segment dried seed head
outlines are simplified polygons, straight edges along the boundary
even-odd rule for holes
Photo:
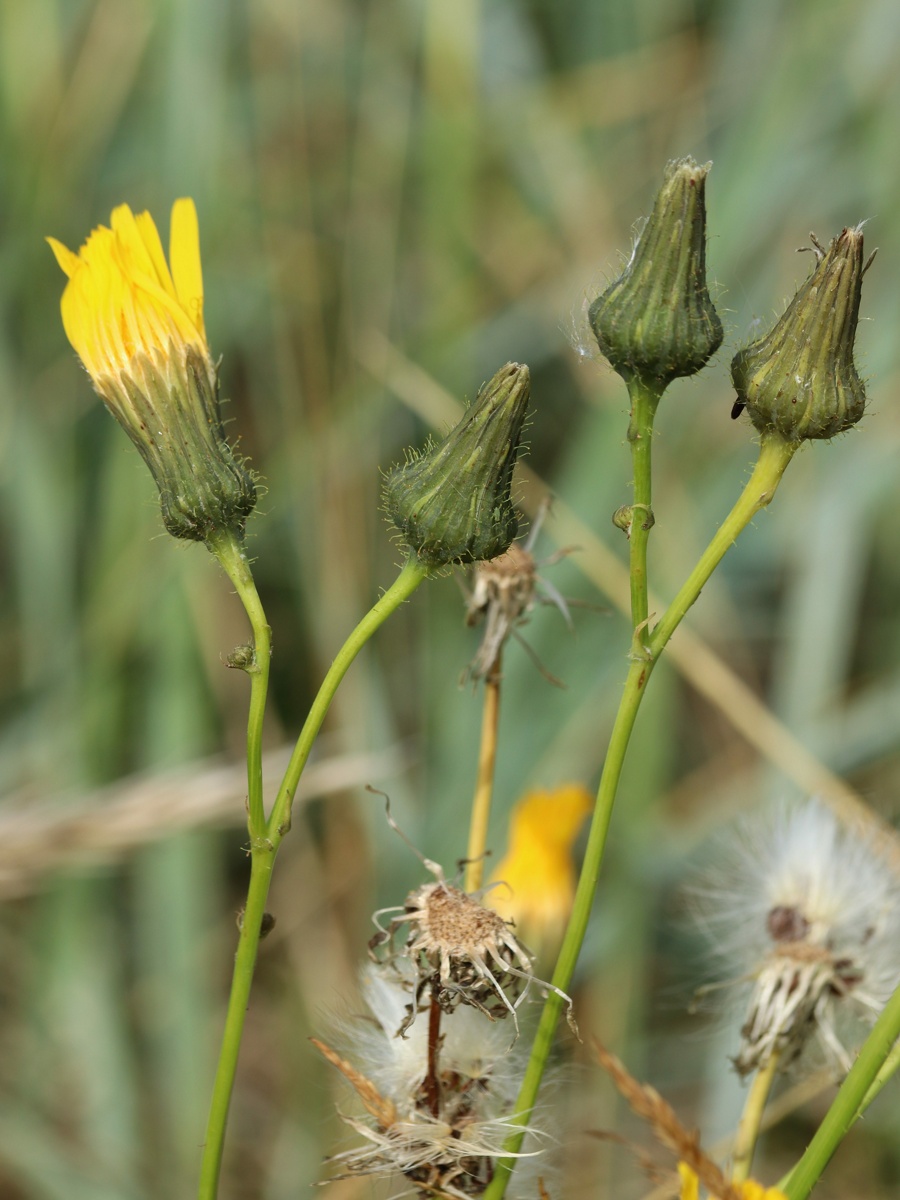
[[[566,1001],[568,1023],[578,1037],[569,996],[534,975],[531,953],[514,936],[511,924],[481,902],[482,892],[468,894],[445,880],[441,868],[427,859],[423,862],[435,873],[436,880],[409,893],[403,908],[387,908],[372,916],[378,932],[369,942],[372,960],[392,968],[413,995],[396,1035],[404,1038],[421,1010],[421,1000],[425,994],[445,1012],[453,1012],[460,1004],[473,1007],[492,1020],[512,1015],[518,1037],[517,1007],[524,1001],[531,984],[553,991]],[[397,913],[384,928],[378,918],[389,913]],[[406,934],[402,943],[399,936],[404,929]]]
[[[697,894],[702,922],[733,977],[752,980],[735,1066],[742,1075],[763,1067],[777,1054],[780,1067],[787,1067],[816,1040],[835,1064],[845,1071],[850,1063],[843,1042],[857,1034],[860,1021],[873,1021],[900,980],[900,896],[895,876],[876,853],[871,842],[840,825],[834,815],[813,799],[796,808],[785,808],[743,825],[739,838],[719,847],[718,862]]]
[[[504,644],[511,633],[533,607],[537,574],[534,555],[517,543],[512,543],[506,553],[492,560],[477,564],[474,571],[472,592],[467,606],[466,623],[471,626],[484,619],[484,631],[481,644],[469,671],[469,676],[476,680],[487,677],[495,667]]]
[[[382,962],[410,961],[416,973],[415,997],[397,1034],[403,1037],[416,1019],[421,995],[428,986],[444,1012],[450,1012],[460,1004],[471,1005],[493,1019],[513,1014],[533,978],[531,958],[502,917],[484,906],[479,899],[440,879],[409,893],[403,911],[372,939],[369,946],[375,956],[387,949]],[[395,936],[405,926],[408,932],[401,947],[394,946]]]

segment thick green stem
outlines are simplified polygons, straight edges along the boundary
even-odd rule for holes
[[[651,467],[653,424],[661,393],[634,378],[627,383],[632,407],[627,438],[631,448],[633,472],[633,499],[629,524],[631,601],[633,626],[642,645],[646,644],[648,609],[647,550],[650,531],[653,525]]]
[[[234,533],[228,532],[209,542],[210,548],[228,575],[243,604],[253,631],[253,652],[250,662],[241,666],[250,677],[251,687],[247,731],[248,825],[251,841],[255,843],[265,837],[266,822],[263,793],[262,754],[262,737],[271,655],[271,630],[266,620],[242,544]]]
[[[812,1140],[797,1165],[779,1186],[789,1200],[806,1200],[843,1138],[859,1116],[872,1086],[900,1036],[900,987],[892,996],[863,1045],[855,1062]]]
[[[216,1200],[226,1125],[267,897],[277,848],[290,826],[290,808],[306,761],[338,686],[360,649],[392,612],[398,608],[427,576],[427,571],[412,555],[396,580],[351,633],[332,664],[314,700],[277,795],[268,824],[261,818],[261,834],[255,837],[251,823],[251,873],[247,902],[242,918],[222,1045],[215,1079],[201,1167],[198,1200]],[[251,729],[261,728],[263,696],[255,709],[251,703]],[[262,814],[261,768],[259,810]]]
[[[645,648],[638,629],[632,641],[632,661],[605,758],[583,864],[570,919],[552,979],[553,986],[566,993],[569,989],[587,926],[603,858],[610,819],[627,747],[652,669],[674,631],[733,542],[757,512],[769,503],[797,446],[764,436],[761,442],[759,459],[745,488],[685,584],[649,637],[649,648]],[[535,1103],[564,1002],[556,993],[550,993],[545,1003],[516,1105],[514,1121],[523,1128],[507,1139],[493,1179],[484,1193],[484,1200],[502,1200]]]

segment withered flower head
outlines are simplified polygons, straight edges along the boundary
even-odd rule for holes
[[[517,1009],[532,983],[558,991],[534,975],[531,955],[513,934],[511,924],[481,902],[481,893],[468,894],[446,881],[438,865],[425,860],[437,878],[408,894],[403,908],[390,908],[375,914],[374,920],[379,932],[369,942],[372,959],[412,973],[411,990],[414,996],[397,1036],[404,1037],[418,1015],[420,998],[427,991],[443,1012],[453,1012],[460,1004],[473,1007],[493,1020],[512,1015],[518,1034]],[[377,918],[393,911],[398,913],[384,929]],[[572,1025],[570,998],[559,992],[569,1007],[569,1020]],[[405,939],[398,941],[398,934],[406,927]]]

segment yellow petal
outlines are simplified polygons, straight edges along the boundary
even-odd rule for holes
[[[177,294],[168,265],[166,261],[162,245],[155,222],[148,212],[144,212],[134,217],[138,233],[152,265],[153,276],[155,280],[173,299],[177,299]]]
[[[80,260],[78,255],[71,251],[55,238],[47,236],[46,240],[50,246],[61,268],[70,279],[79,267]]]
[[[678,1162],[678,1172],[682,1181],[682,1187],[680,1195],[680,1200],[699,1200],[699,1181],[697,1176],[693,1170],[683,1162]]]
[[[204,332],[203,315],[203,285],[199,241],[199,232],[197,214],[193,199],[180,197],[173,205],[170,228],[170,259],[176,294],[199,330]]]
[[[202,285],[196,215],[192,201],[180,200],[173,209],[173,244],[176,248],[177,262],[174,274],[167,263],[156,225],[148,212],[135,216],[127,204],[113,209],[109,228],[101,226],[93,230],[77,256],[53,238],[48,240],[60,266],[69,278],[62,300],[63,323],[68,337],[100,391],[104,377],[126,373],[136,355],[180,353],[192,346],[209,357],[202,318]]]

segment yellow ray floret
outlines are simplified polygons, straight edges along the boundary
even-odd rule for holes
[[[97,227],[76,255],[54,238],[47,238],[60,266],[69,279],[61,301],[62,319],[67,336],[100,391],[99,382],[104,376],[123,374],[138,353],[182,351],[192,346],[209,357],[203,318],[203,289],[197,216],[192,199],[177,199],[172,210],[168,264],[154,220],[146,211],[135,216],[126,204],[112,211],[111,228]]]

